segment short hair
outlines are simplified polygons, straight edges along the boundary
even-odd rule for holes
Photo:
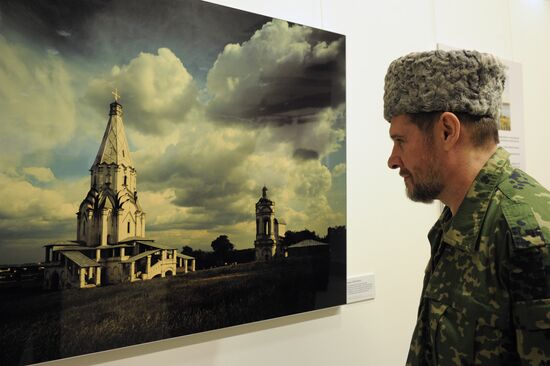
[[[487,116],[476,116],[466,113],[454,113],[459,120],[471,133],[471,139],[473,146],[479,148],[487,145],[491,143],[499,144],[499,139],[497,123],[493,117]],[[407,114],[410,118],[411,123],[417,126],[428,139],[432,139],[432,134],[435,124],[443,112],[421,112],[419,113],[411,113]]]

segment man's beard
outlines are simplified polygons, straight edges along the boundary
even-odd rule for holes
[[[444,188],[440,176],[439,171],[433,166],[433,162],[430,162],[428,170],[422,178],[421,176],[422,181],[418,182],[414,181],[411,175],[411,181],[412,189],[408,189],[406,186],[406,193],[409,199],[415,202],[430,203],[434,200],[438,198]]]

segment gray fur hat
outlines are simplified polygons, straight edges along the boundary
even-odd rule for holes
[[[501,101],[505,80],[505,66],[495,56],[475,51],[459,50],[447,51],[437,50],[426,52],[412,53],[396,59],[391,63],[385,76],[384,99],[384,118],[388,121],[395,116],[406,113],[432,112],[445,111],[460,113],[466,113],[476,116],[487,116],[497,119],[500,113]]]

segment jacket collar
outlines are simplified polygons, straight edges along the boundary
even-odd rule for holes
[[[453,218],[449,208],[446,206],[438,221],[434,226],[432,230],[439,230],[443,231],[442,241],[450,245],[469,252],[477,249],[476,245],[487,210],[496,187],[502,179],[504,173],[511,170],[511,166],[508,159],[509,153],[504,149],[499,147],[496,151],[487,161],[478,174],[467,193],[455,216]]]

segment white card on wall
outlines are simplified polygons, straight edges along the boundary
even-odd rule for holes
[[[374,273],[368,273],[366,274],[351,276],[347,278],[347,304],[370,299],[374,299],[375,295],[375,277]]]

